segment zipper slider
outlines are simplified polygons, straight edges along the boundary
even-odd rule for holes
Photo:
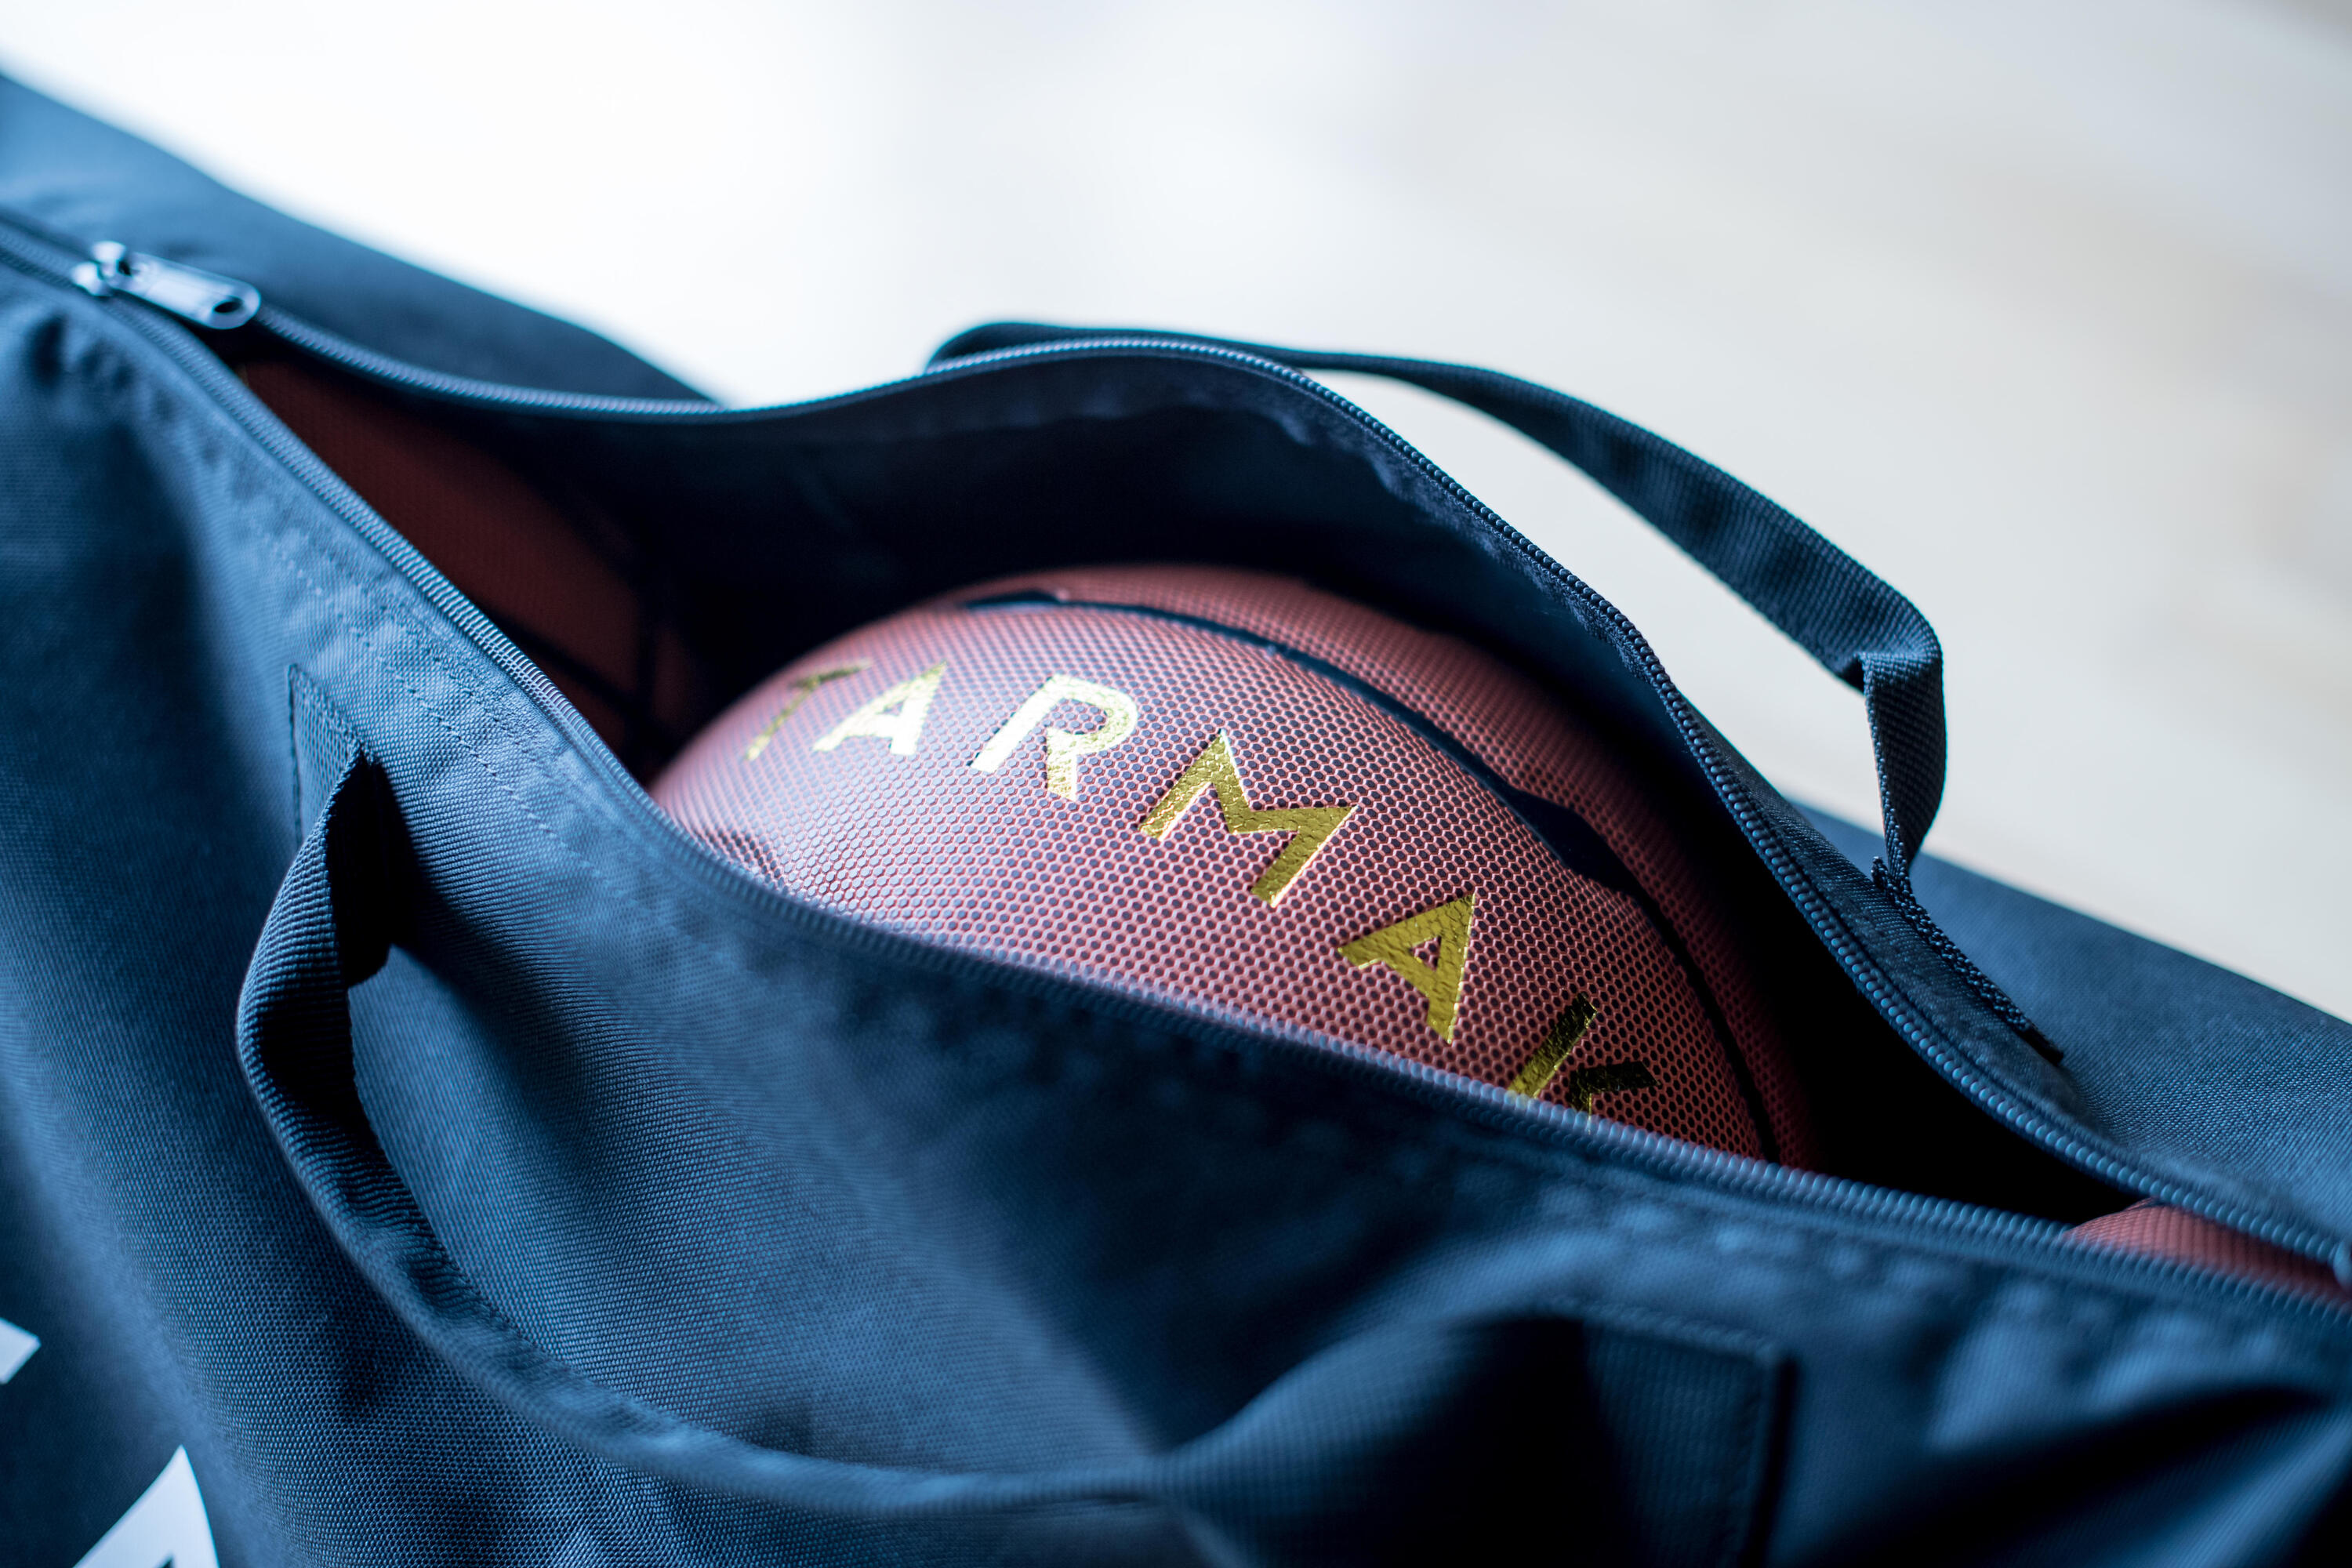
[[[103,241],[91,246],[89,258],[71,268],[71,280],[94,297],[104,298],[120,292],[133,295],[198,326],[224,331],[245,325],[261,306],[258,291],[249,284],[146,254],[131,251],[120,242]]]

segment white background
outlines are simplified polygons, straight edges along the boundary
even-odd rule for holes
[[[2352,1014],[2352,8],[2339,0],[1816,0],[1158,5],[411,0],[9,3],[0,30],[0,68],[149,136],[268,201],[415,260],[594,325],[730,401],[791,400],[905,374],[952,331],[993,317],[1129,323],[1481,362],[1562,386],[1658,428],[1772,493],[1909,593],[1940,629],[1949,657],[1952,781],[1930,847]],[[1787,791],[1875,820],[1859,700],[1582,483],[1518,438],[1417,395],[1346,384],[1635,617],[1706,711]]]

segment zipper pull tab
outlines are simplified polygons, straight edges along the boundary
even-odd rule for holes
[[[130,249],[117,242],[106,241],[91,245],[90,258],[72,268],[71,280],[95,297],[129,293],[199,326],[224,331],[242,326],[252,319],[261,306],[258,291],[249,284]]]

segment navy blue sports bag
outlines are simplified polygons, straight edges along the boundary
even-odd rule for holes
[[[2352,1027],[2231,973],[1921,855],[1946,766],[1937,643],[1908,602],[1782,510],[1685,453],[1590,406],[1494,373],[1133,333],[982,328],[906,381],[788,408],[725,410],[595,336],[418,271],[256,206],[138,142],[5,82],[0,92],[0,1563],[26,1567],[890,1563],[2262,1563],[2352,1560]],[[862,926],[744,876],[656,811],[639,781],[709,713],[810,647],[932,593],[1035,566],[1107,560],[1214,562],[1286,574],[1474,643],[1578,700],[1652,768],[1772,955],[1826,1174],[1713,1152],[1394,1059],[1337,1051]],[[1398,376],[1509,422],[1596,478],[1861,692],[1885,816],[1870,833],[1789,804],[1692,710],[1625,618],[1391,433],[1302,371]],[[543,551],[489,563],[420,549],[394,526],[400,455],[433,451],[550,527]],[[645,657],[615,673],[527,613],[538,572],[593,544]],[[2086,1243],[2069,1228],[2146,1199],[2265,1261],[2254,1271]],[[364,425],[332,468],[255,392],[289,376]]]

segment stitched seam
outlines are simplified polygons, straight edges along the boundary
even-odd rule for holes
[[[1762,1420],[1768,1406],[1764,1390],[1777,1369],[1760,1358],[1755,1367],[1756,1376],[1747,1384],[1738,1416],[1738,1427],[1745,1439],[1738,1480],[1717,1517],[1711,1557],[1719,1563],[1732,1563],[1754,1524],[1754,1512],[1759,1500],[1759,1475],[1764,1465],[1760,1451],[1769,1440]]]
[[[299,667],[290,667],[288,685],[288,720],[287,748],[292,822],[298,839],[302,835],[303,826],[300,745],[299,746],[301,695]]]
[[[429,663],[482,718],[514,740],[530,738],[449,668],[422,626],[412,626],[400,606],[375,599],[359,574],[342,567],[328,554],[329,566],[336,568],[345,585],[396,628],[412,637]],[[553,829],[529,804],[484,753],[457,730],[437,703],[415,682],[404,677],[395,677],[411,697],[431,712],[448,737],[472,756],[484,772],[550,841],[564,852],[570,860],[610,889],[614,886],[604,871]],[[319,600],[321,605],[382,668],[386,668],[370,638],[355,621],[288,550],[276,529],[260,531],[261,542]]]

